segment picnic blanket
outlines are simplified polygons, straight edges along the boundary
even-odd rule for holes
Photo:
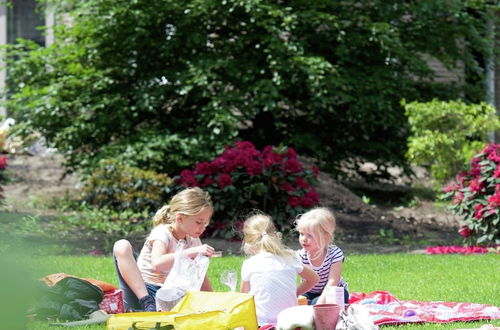
[[[431,246],[426,248],[425,253],[428,254],[466,254],[466,255],[470,254],[493,253],[500,253],[500,245],[496,245],[491,247],[469,246]]]
[[[374,291],[370,293],[353,292],[349,300],[350,304],[361,304],[368,308],[371,318],[376,325],[391,324],[416,323],[445,323],[461,321],[492,320],[495,319],[500,319],[500,310],[498,306],[463,302],[424,302],[412,300],[403,301],[398,299],[388,291]]]

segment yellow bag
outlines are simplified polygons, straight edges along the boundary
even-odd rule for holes
[[[107,322],[107,329],[113,330],[152,329],[176,329],[185,330],[194,329],[199,330],[203,329],[224,330],[242,327],[246,330],[253,330],[258,328],[254,299],[252,295],[242,293],[230,292],[197,292],[193,291],[187,293],[185,297],[169,312],[146,312],[117,314],[111,317]]]

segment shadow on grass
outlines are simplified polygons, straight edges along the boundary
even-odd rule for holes
[[[69,255],[102,254],[108,255],[112,253],[112,247],[115,241],[123,237],[115,235],[111,235],[104,233],[92,232],[63,222],[55,216],[46,216],[29,213],[20,213],[0,211],[0,233],[8,233],[8,235],[4,235],[0,244],[0,248],[13,247],[20,247],[28,245],[37,246],[29,252],[33,255]],[[127,237],[137,248],[143,243],[144,236],[137,236]]]

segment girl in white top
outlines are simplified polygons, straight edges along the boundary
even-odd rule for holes
[[[252,256],[242,264],[241,275],[242,280],[240,291],[244,293],[249,293],[254,295],[257,316],[259,325],[276,324],[278,314],[286,308],[297,305],[297,296],[306,292],[312,288],[318,280],[318,276],[308,267],[303,265],[295,252],[287,248],[281,243],[280,233],[277,233],[270,217],[263,214],[258,214],[250,217],[245,221],[243,227],[244,239],[243,250],[247,254]],[[297,287],[297,274],[302,277],[301,283]]]
[[[299,252],[303,264],[311,267],[319,275],[319,282],[310,290],[305,295],[308,300],[308,304],[313,305],[317,303],[326,303],[326,297],[324,294],[326,286],[338,286],[344,288],[344,300],[347,304],[349,297],[348,287],[341,275],[344,258],[342,250],[332,243],[336,222],[333,213],[327,208],[321,207],[315,208],[301,215],[296,222],[296,228],[299,233],[299,242],[303,248]]]
[[[163,284],[174,262],[175,249],[180,240],[186,240],[185,252],[189,257],[193,258],[200,254],[212,257],[214,250],[211,246],[201,243],[199,238],[208,224],[213,212],[211,199],[208,193],[196,187],[183,190],[175,195],[171,200],[169,205],[163,206],[155,215],[153,219],[153,229],[147,238],[136,262],[131,244],[126,240],[121,240],[115,243],[113,250],[115,265],[126,309],[152,311],[156,311],[155,298],[156,292]],[[200,290],[212,291],[211,284],[206,276]]]

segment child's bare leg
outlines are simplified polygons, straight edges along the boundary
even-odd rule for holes
[[[116,259],[118,268],[121,276],[138,299],[148,296],[148,292],[145,285],[135,259],[134,256],[132,247],[129,241],[123,239],[118,241],[114,244],[113,251],[114,255]]]

